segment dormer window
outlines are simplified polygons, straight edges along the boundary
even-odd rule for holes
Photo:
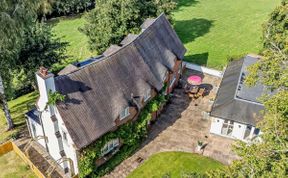
[[[164,76],[163,78],[163,82],[165,82],[167,78],[167,75],[170,73],[167,71]]]
[[[171,79],[170,82],[170,88],[173,86],[176,80],[176,76],[177,75],[173,74]]]
[[[121,120],[129,116],[130,115],[129,111],[129,107],[126,107],[120,114],[120,120]]]
[[[151,99],[151,88],[149,88],[145,93],[144,98],[144,102],[146,102],[150,97]]]

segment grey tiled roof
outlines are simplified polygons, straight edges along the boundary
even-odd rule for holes
[[[255,63],[258,59],[247,55],[244,59],[238,60],[230,62],[226,69],[222,80],[214,103],[211,112],[211,116],[226,119],[233,120],[238,122],[255,126],[258,120],[261,119],[262,115],[261,111],[264,110],[264,106],[259,102],[257,98],[262,95],[264,91],[264,87],[258,83],[255,87],[249,87],[245,85],[241,79],[243,77],[243,73],[248,76],[247,67]]]

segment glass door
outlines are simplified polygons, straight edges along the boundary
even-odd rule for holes
[[[253,127],[248,125],[246,128],[245,132],[244,139],[247,139],[250,135],[252,128]]]
[[[232,134],[233,129],[234,125],[234,122],[230,120],[225,120],[222,127],[221,132],[221,134],[229,136],[233,135]]]

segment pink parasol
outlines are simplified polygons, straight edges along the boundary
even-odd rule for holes
[[[192,85],[200,85],[202,81],[202,78],[196,75],[191,75],[193,76],[188,77],[187,82]]]

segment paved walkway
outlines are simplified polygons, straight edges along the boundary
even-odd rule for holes
[[[175,89],[174,95],[171,99],[171,101],[165,108],[165,109],[155,124],[152,126],[148,137],[139,150],[129,158],[124,161],[109,174],[104,177],[120,178],[125,177],[140,165],[143,161],[140,163],[136,160],[140,157],[146,160],[152,155],[159,152],[171,151],[196,152],[195,148],[198,140],[202,141],[207,144],[203,152],[199,153],[217,160],[225,164],[229,164],[233,160],[238,158],[231,150],[231,145],[234,141],[230,139],[210,134],[209,132],[210,126],[210,121],[204,112],[209,112],[213,103],[208,100],[214,98],[217,91],[217,87],[220,83],[220,79],[212,76],[205,75],[203,79],[203,83],[207,83],[213,85],[214,89],[212,89],[209,95],[194,101],[190,101],[182,89]],[[193,71],[187,71],[186,76],[192,75]]]
[[[30,142],[31,145],[28,150],[28,157],[26,154],[25,149],[24,151],[26,144],[28,144],[30,140],[30,139],[24,137],[15,141],[15,143],[30,160],[42,173],[45,176],[47,176],[47,171],[51,166],[55,166],[55,168],[51,175],[52,178],[66,178],[66,177],[61,167],[55,161],[47,152],[41,145],[34,141],[31,144]]]

